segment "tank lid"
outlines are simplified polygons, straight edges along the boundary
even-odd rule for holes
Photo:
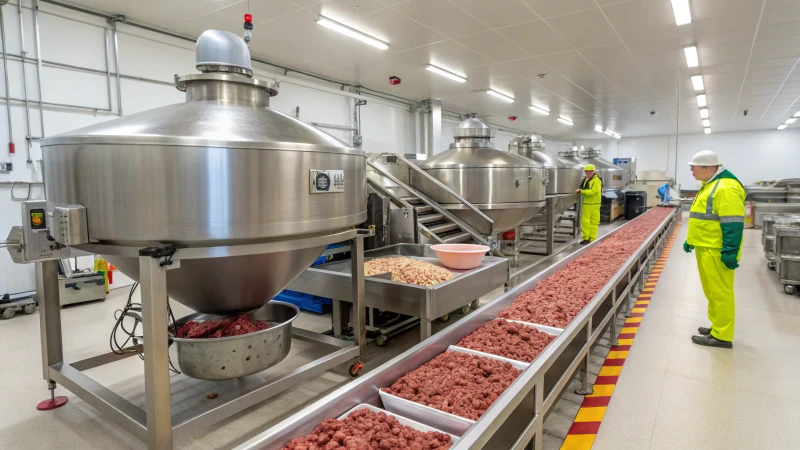
[[[249,50],[244,40],[235,34],[227,31],[217,30],[208,30],[201,34],[196,43],[196,68],[203,73],[214,72],[226,72],[239,73],[248,76],[253,75]]]
[[[496,149],[479,147],[477,148],[468,147],[452,148],[452,146],[449,150],[434,156],[426,161],[420,167],[424,169],[484,168],[525,168],[540,169],[543,167],[539,163],[519,155]]]
[[[454,136],[457,140],[460,138],[481,138],[490,139],[494,137],[494,131],[489,125],[482,120],[475,117],[469,117],[460,123],[454,130]]]

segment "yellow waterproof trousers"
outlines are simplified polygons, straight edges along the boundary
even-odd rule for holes
[[[592,204],[588,205],[584,204],[582,207],[582,217],[581,222],[583,238],[584,240],[595,241],[598,235],[598,229],[600,221],[600,204]]]
[[[711,323],[711,335],[720,340],[732,342],[734,337],[735,308],[734,291],[734,271],[729,269],[722,263],[720,249],[696,247],[695,251],[701,281],[704,293],[708,301],[708,317]]]

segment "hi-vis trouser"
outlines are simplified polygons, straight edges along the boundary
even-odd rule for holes
[[[730,270],[722,263],[720,250],[711,248],[695,247],[696,258],[701,282],[704,293],[708,301],[708,317],[712,327],[711,335],[720,340],[731,342],[734,337],[735,308],[734,287],[734,270]]]
[[[601,205],[599,204],[582,204],[582,214],[581,223],[583,240],[595,241],[597,239],[600,220],[600,213]]]

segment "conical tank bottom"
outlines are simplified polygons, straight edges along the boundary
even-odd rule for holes
[[[167,270],[167,287],[169,297],[201,313],[214,314],[228,314],[258,309],[271,300],[313,263],[325,250],[325,246],[279,252],[220,258],[192,259],[180,260],[180,268]],[[113,256],[109,255],[104,257],[125,274],[137,281],[140,281],[138,258]]]

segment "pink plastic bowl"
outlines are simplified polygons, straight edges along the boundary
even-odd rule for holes
[[[490,248],[483,245],[461,244],[438,244],[430,247],[437,253],[438,261],[445,266],[454,269],[467,270],[475,268],[479,266],[483,258]]]

